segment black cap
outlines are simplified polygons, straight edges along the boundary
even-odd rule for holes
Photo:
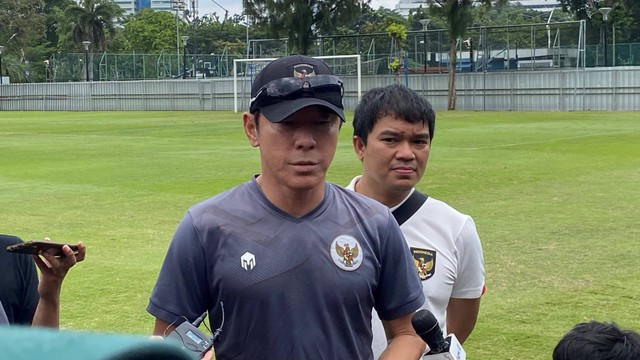
[[[323,106],[333,111],[345,122],[344,110],[341,93],[339,104],[334,101],[332,102],[325,99],[314,96],[313,93],[305,93],[305,97],[300,97],[293,99],[283,99],[276,102],[271,102],[267,105],[263,106],[259,106],[257,97],[264,86],[274,80],[286,78],[294,78],[311,77],[317,75],[334,75],[331,70],[323,61],[308,56],[300,55],[291,55],[273,61],[264,67],[258,74],[254,80],[251,92],[251,103],[252,113],[254,108],[264,114],[269,121],[274,122],[280,122],[298,111],[309,106],[318,105]]]

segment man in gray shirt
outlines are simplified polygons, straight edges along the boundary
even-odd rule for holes
[[[260,149],[261,173],[249,181],[190,208],[175,232],[147,309],[156,319],[154,335],[167,335],[185,318],[192,321],[205,311],[209,313],[212,330],[223,326],[214,343],[216,360],[237,359],[372,359],[371,309],[375,307],[389,335],[390,343],[380,359],[418,359],[423,349],[423,343],[411,327],[410,317],[424,302],[421,285],[402,234],[388,208],[373,200],[325,181],[326,173],[336,151],[339,131],[344,118],[342,100],[343,88],[341,82],[322,61],[304,56],[294,55],[271,62],[257,76],[253,85],[250,111],[243,115],[244,130],[251,145]]]

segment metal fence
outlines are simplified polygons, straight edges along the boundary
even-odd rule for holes
[[[640,110],[640,67],[618,67],[614,68],[594,68],[567,70],[539,70],[491,72],[470,72],[457,74],[457,110],[536,111],[604,110],[613,111]],[[233,82],[232,78],[209,78],[204,79],[102,82],[14,84],[0,86],[0,110],[44,110],[67,111],[128,110],[234,110]],[[448,74],[407,74],[398,79],[429,99],[436,109],[446,109],[448,90]],[[357,87],[357,77],[344,75],[345,89],[345,108],[354,109],[358,102]],[[363,76],[361,88],[365,91],[373,87],[386,85],[394,82],[394,76],[385,75],[381,76]],[[251,78],[244,77],[239,88],[239,108],[247,110]]]
[[[212,54],[186,54],[187,63],[182,62],[184,55],[173,52],[165,52],[158,54],[140,54],[134,52],[130,53],[94,53],[86,55],[81,53],[55,54],[46,65],[49,66],[47,81],[52,82],[85,81],[87,72],[91,81],[116,81],[173,79],[182,77],[186,68],[188,77],[227,77],[232,75],[231,69],[234,57],[223,54],[218,55]],[[88,65],[85,65],[85,59],[88,59]]]
[[[504,71],[509,70],[563,69],[581,67],[627,66],[640,65],[640,43],[616,44],[612,35],[613,43],[604,46],[603,37],[596,37],[587,32],[585,21],[566,22],[484,27],[480,26],[468,28],[466,39],[457,39],[458,72]],[[47,81],[54,82],[85,81],[87,72],[92,81],[160,80],[182,77],[186,69],[188,78],[212,78],[233,76],[232,72],[234,59],[246,58],[248,54],[230,53],[225,49],[219,54],[181,54],[174,50],[157,54],[120,53],[70,54],[57,53],[47,63]],[[362,70],[365,75],[390,75],[389,61],[396,57],[406,57],[406,65],[408,73],[439,73],[448,71],[449,61],[449,39],[445,30],[433,29],[432,30],[408,32],[406,47],[401,54],[394,52],[392,41],[386,33],[326,36],[318,38],[311,50],[310,55],[315,56],[350,54],[360,54],[362,59]],[[249,39],[249,53],[251,58],[278,57],[289,53],[289,47],[285,39]]]

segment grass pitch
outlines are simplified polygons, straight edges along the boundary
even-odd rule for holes
[[[483,299],[478,325],[464,346],[470,359],[547,359],[559,338],[576,323],[589,320],[614,321],[622,326],[640,330],[639,298],[640,294],[640,225],[640,114],[600,112],[439,112],[429,166],[419,189],[473,216],[484,246],[488,290]],[[0,112],[0,231],[30,240],[49,236],[55,241],[84,241],[88,247],[87,259],[70,272],[64,286],[61,324],[66,328],[141,334],[150,334],[154,321],[144,310],[174,229],[189,206],[249,179],[259,168],[258,151],[249,146],[242,132],[241,115],[228,112]],[[329,173],[329,180],[345,186],[361,169],[351,147],[351,125],[343,127],[337,154]]]

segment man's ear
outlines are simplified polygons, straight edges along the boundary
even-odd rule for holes
[[[243,124],[245,133],[248,139],[251,146],[255,147],[259,147],[258,133],[258,129],[254,120],[254,115],[247,112],[243,113]]]
[[[356,155],[360,161],[363,161],[364,157],[364,153],[366,146],[363,140],[358,136],[353,136],[353,147],[356,154]]]

